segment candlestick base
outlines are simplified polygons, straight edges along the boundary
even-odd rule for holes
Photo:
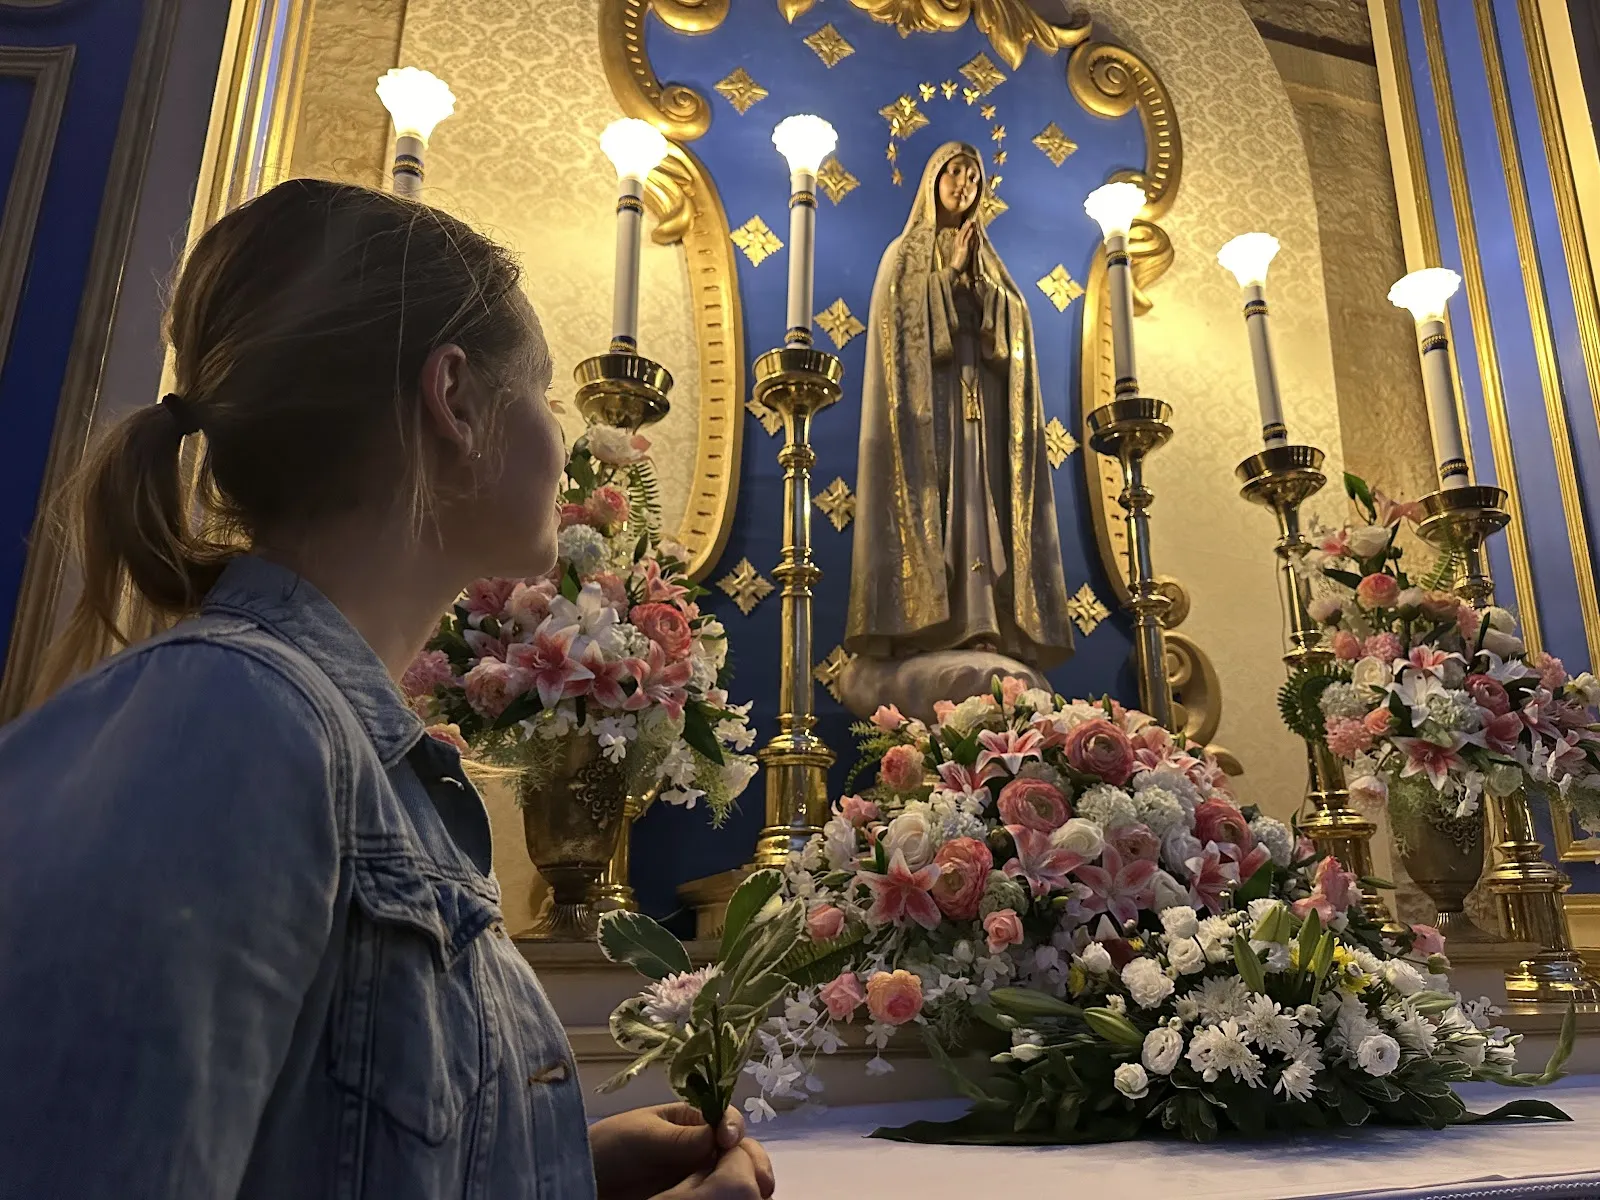
[[[1275,511],[1288,507],[1297,507],[1326,484],[1326,476],[1321,470],[1325,453],[1315,446],[1294,444],[1271,446],[1247,458],[1236,467],[1235,473],[1242,486],[1241,497]]]
[[[589,424],[605,424],[633,430],[658,422],[671,410],[668,395],[673,384],[672,375],[661,365],[639,355],[627,353],[606,353],[581,361],[574,370],[577,408]]]
[[[1442,551],[1461,554],[1464,558],[1464,569],[1456,592],[1475,607],[1482,608],[1492,603],[1493,582],[1483,563],[1482,547],[1487,538],[1507,526],[1509,517],[1504,508],[1507,495],[1503,489],[1487,485],[1471,485],[1455,488],[1445,488],[1419,498],[1425,517],[1418,525],[1419,536]]]

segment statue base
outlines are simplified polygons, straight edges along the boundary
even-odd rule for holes
[[[880,705],[895,705],[905,716],[933,723],[933,703],[942,700],[960,701],[971,696],[990,693],[994,679],[1010,676],[1028,680],[1029,686],[1050,690],[1050,685],[1041,673],[1019,661],[999,653],[973,649],[928,652],[901,659],[886,660],[858,656],[845,667],[838,680],[841,699],[847,709],[863,718],[869,718]]]

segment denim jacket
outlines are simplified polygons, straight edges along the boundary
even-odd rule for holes
[[[501,923],[486,814],[453,749],[425,737],[374,653],[326,598],[292,573],[252,556],[233,561],[197,617],[106,662],[43,707],[0,729],[0,1199],[187,1198],[581,1198],[595,1195],[579,1083],[562,1027]]]

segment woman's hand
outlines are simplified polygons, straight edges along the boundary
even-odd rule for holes
[[[589,1129],[599,1200],[646,1200],[658,1196],[681,1200],[763,1200],[772,1195],[775,1181],[769,1157],[756,1140],[746,1138],[743,1117],[731,1106],[714,1131],[693,1106],[682,1102],[626,1112],[598,1121]]]
[[[977,236],[977,226],[975,220],[969,219],[961,228],[957,236],[951,266],[958,273],[965,272],[973,262],[976,250]]]

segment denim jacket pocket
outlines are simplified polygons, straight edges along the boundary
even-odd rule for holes
[[[400,856],[357,860],[354,865],[354,897],[343,984],[332,1022],[330,1071],[336,1082],[374,1104],[396,1123],[431,1145],[440,1145],[457,1132],[490,1073],[490,1019],[480,957],[471,944],[499,915],[493,903],[467,882],[431,875],[415,859]]]

